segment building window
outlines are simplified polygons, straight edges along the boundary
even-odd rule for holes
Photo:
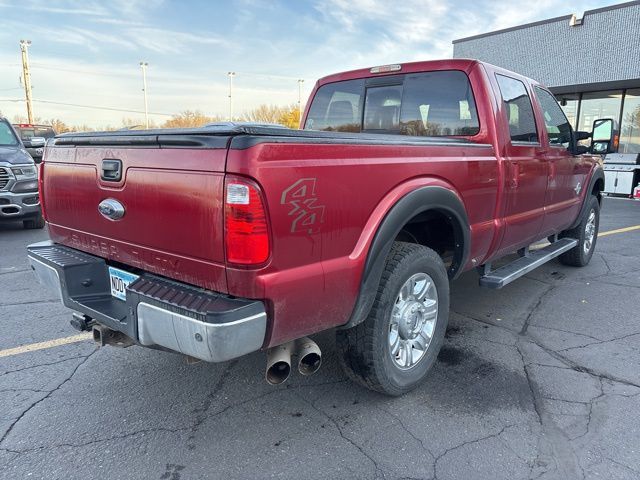
[[[591,132],[594,120],[605,118],[612,119],[617,123],[619,119],[622,97],[622,91],[609,91],[607,92],[596,92],[583,94],[582,101],[580,107],[580,118],[578,124],[578,130]]]
[[[538,143],[538,137],[532,105],[524,83],[516,79],[498,74],[496,76],[502,96],[512,142],[517,142]]]
[[[640,89],[634,90],[627,90],[625,97],[623,110],[620,139],[619,153],[640,153]]]
[[[557,100],[563,110],[573,129],[577,131],[577,120],[579,100],[579,94],[563,94],[557,96]]]

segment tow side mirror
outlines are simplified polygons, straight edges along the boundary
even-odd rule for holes
[[[615,153],[618,149],[619,137],[618,132],[616,129],[615,122],[611,119],[598,119],[593,122],[591,152],[593,153],[600,154]]]
[[[45,146],[46,140],[44,137],[32,137],[29,142],[31,146],[31,148],[41,148]]]

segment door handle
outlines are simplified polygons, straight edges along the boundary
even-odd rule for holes
[[[122,161],[118,159],[103,159],[101,167],[101,179],[105,181],[116,182],[120,181],[122,178]]]
[[[512,161],[511,166],[512,164],[512,169],[511,184],[512,188],[517,188],[519,184],[519,180],[520,168],[518,163]]]
[[[555,180],[557,173],[557,167],[556,163],[552,161],[552,162],[549,163],[549,180],[551,181]]]

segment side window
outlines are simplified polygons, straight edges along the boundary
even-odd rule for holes
[[[524,84],[520,81],[516,79],[498,74],[496,76],[504,103],[511,139],[514,142],[539,142],[531,101]]]
[[[539,87],[534,87],[543,112],[544,120],[551,145],[560,145],[568,148],[571,141],[572,131],[570,124],[563,111],[557,102],[554,96],[547,91]]]
[[[471,136],[479,133],[479,122],[472,90],[467,76],[464,72],[452,70],[410,74],[405,77],[401,111],[400,116],[400,130],[402,134],[416,136]]]
[[[364,80],[351,80],[324,85],[319,89],[314,98],[308,114],[305,129],[347,132],[360,132],[360,123],[362,108],[362,95],[364,87]]]

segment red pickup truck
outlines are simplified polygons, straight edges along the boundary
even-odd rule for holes
[[[291,355],[297,355],[300,373],[312,374],[322,361],[317,345],[306,336],[335,328],[340,361],[350,376],[370,388],[395,396],[414,388],[432,366],[442,344],[449,313],[449,283],[466,270],[478,269],[481,285],[497,289],[556,256],[567,265],[583,266],[589,262],[595,247],[604,177],[599,154],[614,150],[615,132],[611,120],[597,120],[596,133],[574,132],[552,94],[533,80],[479,61],[458,59],[373,67],[329,76],[317,81],[303,119],[303,130],[237,124],[215,125],[198,129],[127,131],[60,135],[47,146],[40,172],[40,196],[52,241],[28,246],[29,261],[41,281],[56,288],[64,304],[75,311],[71,324],[82,331],[91,329],[100,344],[138,345],[181,353],[192,358],[218,363],[261,349],[268,351],[267,379],[272,383],[284,382],[291,369]],[[492,262],[516,252],[512,260],[493,270]],[[548,237],[549,246],[529,250],[529,245]],[[592,136],[590,149],[578,144]]]

